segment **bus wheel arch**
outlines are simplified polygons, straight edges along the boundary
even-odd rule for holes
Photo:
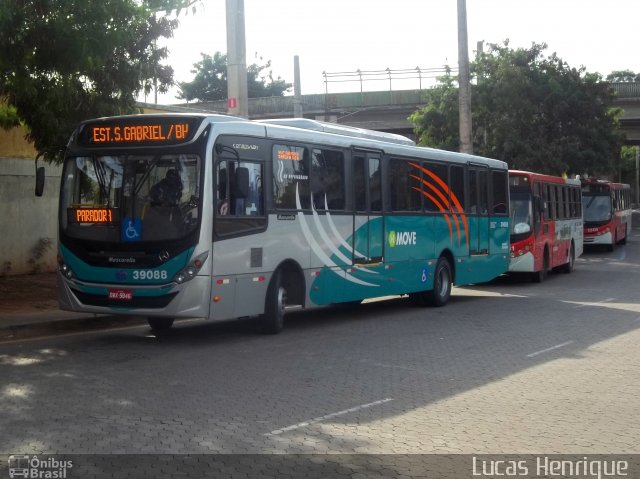
[[[284,324],[284,317],[286,305],[294,304],[305,305],[306,286],[304,276],[300,267],[295,261],[287,260],[279,265],[274,272],[266,292],[264,313],[261,319],[263,332],[270,334],[276,334],[282,331]]]

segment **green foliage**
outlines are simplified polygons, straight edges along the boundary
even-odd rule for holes
[[[470,65],[475,81],[472,90],[474,153],[506,161],[510,167],[557,175],[563,174],[604,174],[615,170],[622,140],[617,129],[620,110],[611,108],[614,95],[607,83],[602,81],[599,75],[587,73],[583,68],[572,68],[554,54],[544,57],[545,44],[534,44],[528,49],[511,49],[506,41],[503,45],[492,44]],[[449,139],[458,137],[458,91],[449,76],[427,95],[425,108],[410,117],[421,144],[454,150],[458,143]],[[434,125],[430,123],[439,111],[440,118],[448,118],[443,131],[433,134]]]
[[[105,2],[80,2],[73,0],[8,0],[0,3],[0,91],[0,95],[15,111],[17,116],[29,129],[27,139],[33,141],[36,149],[46,160],[59,162],[70,134],[80,121],[93,117],[134,111],[136,95],[143,90],[149,92],[156,80],[159,91],[166,91],[172,83],[173,68],[160,64],[167,56],[167,48],[156,48],[156,40],[165,37],[170,37],[178,22],[153,13],[161,7],[168,10],[192,3],[185,0],[112,0]]]
[[[635,190],[636,161],[636,156],[637,146],[622,146],[619,167],[619,172],[615,179],[621,182],[630,184]]]
[[[426,107],[415,112],[408,118],[413,125],[421,125],[416,129],[419,144],[456,152],[460,144],[459,140],[458,93],[456,81],[448,68],[445,76],[439,78],[439,84],[425,93]]]
[[[614,71],[607,75],[606,80],[610,82],[640,82],[640,73],[636,73],[630,70],[621,70],[619,71]]]
[[[7,130],[20,125],[20,119],[17,113],[17,109],[13,106],[5,103],[0,102],[0,127]]]
[[[178,95],[179,99],[203,101],[215,101],[227,98],[227,56],[218,51],[212,56],[201,53],[202,60],[194,64],[191,71],[195,76],[191,82],[179,82],[180,93]],[[274,96],[281,96],[291,88],[291,84],[286,82],[279,77],[275,80],[269,68],[272,62],[268,61],[260,65],[256,63],[247,66],[247,78],[248,94],[250,98]],[[261,63],[264,59],[256,56]]]

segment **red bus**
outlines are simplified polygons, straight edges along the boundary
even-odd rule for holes
[[[628,234],[631,229],[631,219],[632,215],[631,202],[631,192],[630,185],[594,179],[582,179],[582,189],[584,216],[584,243],[588,245],[595,244],[601,244],[606,245],[609,251],[613,251],[615,244],[626,244]]]
[[[583,234],[581,184],[579,180],[569,179],[523,171],[509,170],[510,198],[510,231],[511,257],[509,271],[517,273],[529,273],[535,282],[543,281],[550,270],[557,269],[569,273],[573,270],[575,261],[583,252]]]

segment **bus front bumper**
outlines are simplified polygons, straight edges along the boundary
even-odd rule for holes
[[[155,287],[147,285],[143,286],[133,285],[90,283],[66,279],[59,271],[57,275],[59,305],[60,309],[69,311],[111,315],[144,316],[182,318],[206,318],[209,314],[211,284],[209,276],[197,276],[191,280],[179,285],[175,283]],[[119,296],[123,299],[114,299]]]

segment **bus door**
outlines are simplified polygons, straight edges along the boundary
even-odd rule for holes
[[[469,200],[467,206],[467,212],[469,216],[469,247],[471,255],[487,255],[489,252],[489,180],[489,171],[487,166],[470,164],[468,168],[469,194]]]
[[[353,221],[352,251],[354,264],[375,264],[383,261],[384,230],[382,212],[381,154],[377,152],[370,152],[354,151],[352,155],[353,193],[354,216]]]

